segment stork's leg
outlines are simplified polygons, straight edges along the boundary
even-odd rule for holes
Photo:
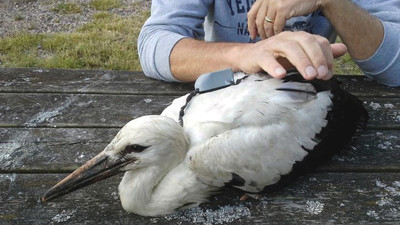
[[[261,194],[253,194],[247,193],[243,195],[240,199],[240,201],[245,201],[249,198],[252,198],[256,200],[260,200],[262,196]]]

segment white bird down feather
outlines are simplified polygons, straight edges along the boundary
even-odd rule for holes
[[[303,81],[273,79],[269,76],[255,74],[248,77],[238,84],[223,89],[196,95],[186,106],[183,118],[183,129],[179,124],[179,111],[186,102],[187,95],[178,98],[158,116],[144,116],[131,121],[125,125],[103,152],[52,188],[43,198],[44,201],[60,196],[84,186],[122,171],[126,172],[119,186],[120,197],[123,208],[127,211],[148,216],[153,216],[171,213],[179,209],[196,206],[206,201],[208,197],[226,185],[230,185],[251,193],[257,193],[277,184],[291,173],[299,174],[295,169],[307,171],[307,167],[314,167],[329,158],[347,144],[358,128],[368,117],[361,103],[349,94],[341,90],[337,95],[342,95],[334,104],[335,94],[333,90],[318,90],[318,84]],[[96,178],[75,178],[99,165],[103,168],[99,173],[91,173]],[[356,105],[349,109],[353,113],[333,113],[327,120],[328,112],[335,110],[335,104],[341,106],[336,108],[342,110],[351,105]],[[322,132],[323,128],[329,127],[329,123],[340,123],[329,130]],[[329,145],[334,142],[339,144],[327,149],[325,142]],[[245,74],[237,73],[234,77],[241,78]],[[343,127],[349,131],[343,132]]]

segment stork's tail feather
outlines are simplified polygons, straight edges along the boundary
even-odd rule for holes
[[[352,98],[353,99],[349,102],[353,102],[354,106],[353,104],[352,106],[357,109],[354,110],[359,110],[359,112],[354,116],[356,116],[355,120],[355,130],[351,139],[347,145],[348,146],[344,146],[347,147],[356,141],[361,135],[365,129],[367,125],[369,119],[369,115],[367,111],[363,106],[363,104],[361,101],[351,94],[347,92],[343,93],[347,95],[348,95],[349,98]]]
[[[268,186],[263,189],[267,192],[278,190],[287,185],[296,178],[304,174],[313,170],[317,167],[333,158],[333,156],[349,146],[361,133],[365,127],[369,118],[367,110],[363,107],[363,103],[353,95],[343,90],[335,79],[327,81],[316,80],[308,81],[304,80],[300,75],[292,75],[285,79],[285,82],[293,81],[298,82],[309,82],[316,88],[317,92],[321,91],[330,90],[332,94],[332,106],[326,117],[328,124],[316,135],[315,140],[319,140],[319,143],[312,149],[305,149],[309,154],[300,162],[295,163],[290,173],[282,176],[279,182],[273,185]]]
[[[350,145],[355,138],[357,138],[365,127],[369,118],[367,110],[364,107],[362,102],[353,95],[342,89],[336,79],[332,79],[328,81],[316,80],[308,81],[304,81],[312,83],[316,90],[324,91],[325,90],[330,90],[332,94],[332,106],[328,113],[326,118],[328,123],[316,137],[317,140],[321,140],[307,156],[303,161],[305,165],[310,166],[306,169],[312,169],[331,159],[336,154]]]
[[[368,121],[369,117],[367,110],[363,107],[363,103],[353,95],[345,91],[338,86],[332,89],[333,97],[333,104],[332,108],[328,113],[328,124],[322,131],[318,136],[322,137],[326,140],[327,144],[334,144],[335,149],[328,149],[332,152],[331,154],[332,156],[342,150],[349,146],[352,142],[358,138],[366,126]],[[317,145],[322,145],[325,143],[320,143]],[[332,142],[337,142],[336,144]]]

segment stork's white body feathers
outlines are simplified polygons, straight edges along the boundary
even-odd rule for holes
[[[145,203],[133,197],[132,190],[140,189],[133,184],[150,187],[141,181],[135,181],[138,176],[136,172],[127,172],[120,186],[121,199],[126,210],[142,214],[150,213],[159,214],[164,214],[172,212],[183,205],[188,206],[197,205],[204,201],[211,193],[217,190],[232,179],[234,173],[245,180],[245,185],[236,187],[248,192],[260,192],[265,186],[279,181],[280,176],[290,172],[294,163],[303,159],[308,154],[305,149],[312,149],[317,143],[311,139],[328,123],[325,119],[329,106],[332,104],[329,91],[321,92],[314,96],[301,93],[298,94],[275,90],[279,87],[288,87],[281,80],[273,79],[264,75],[253,75],[236,85],[215,91],[197,95],[187,105],[183,119],[184,123],[183,130],[188,139],[189,148],[186,156],[179,166],[173,165],[155,187],[150,199]],[[173,101],[171,105],[165,109],[161,115],[172,118],[178,123],[180,109],[186,103],[187,94]],[[305,83],[289,84],[294,88],[315,91],[311,84]],[[235,76],[241,77],[242,73]]]
[[[184,131],[188,135],[190,146],[187,157],[188,165],[203,181],[212,185],[220,185],[231,180],[233,172],[246,180],[245,185],[239,188],[249,192],[259,192],[267,185],[277,182],[281,174],[287,174],[291,169],[295,161],[301,161],[307,153],[304,148],[311,149],[317,144],[312,140],[327,123],[325,118],[329,107],[332,104],[329,91],[319,93],[312,98],[306,95],[296,96],[292,93],[275,90],[279,87],[285,86],[281,80],[271,79],[267,76],[253,75],[239,85],[230,87],[217,91],[201,94],[189,103],[183,119],[184,123]],[[178,111],[185,101],[186,95],[174,101],[162,114],[177,120]],[[312,85],[307,83],[296,83],[291,85],[298,89],[308,90],[313,89]],[[239,72],[236,76],[242,76]]]

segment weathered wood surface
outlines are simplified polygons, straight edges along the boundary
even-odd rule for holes
[[[186,211],[178,214],[154,218],[141,217],[124,212],[118,200],[117,189],[120,177],[116,177],[78,191],[49,203],[43,204],[38,201],[41,195],[57,181],[102,150],[125,123],[134,118],[149,114],[159,114],[175,97],[188,93],[192,88],[192,84],[170,84],[146,78],[140,73],[130,72],[71,70],[17,69],[0,69],[0,202],[0,224],[151,224],[156,223],[167,224],[171,223],[180,224],[193,223],[208,224],[231,223],[286,224],[335,223],[387,223],[398,224],[400,220],[400,143],[399,139],[400,117],[400,89],[386,87],[361,76],[338,77],[344,88],[359,97],[363,101],[371,116],[367,129],[351,147],[320,168],[316,172],[303,177],[286,189],[263,198],[259,201],[252,200],[245,202],[239,202],[240,192],[229,189],[212,198],[211,202],[198,209]]]
[[[175,98],[180,95],[163,96],[151,95],[118,95],[96,94],[78,94],[42,93],[38,94],[24,93],[2,93],[0,96],[1,107],[0,105],[0,126],[5,127],[113,127],[121,127],[132,119],[145,115],[156,114],[160,114],[171,102]],[[380,98],[374,97],[372,98],[360,97],[364,104],[369,111],[370,119],[368,126],[384,129],[389,128],[400,129],[400,98]]]
[[[279,192],[264,196],[259,200],[238,201],[242,193],[232,190],[224,190],[223,193],[211,198],[209,203],[197,209],[184,211],[177,214],[152,218],[148,218],[126,213],[120,205],[117,192],[117,188],[120,177],[111,178],[48,203],[42,203],[38,200],[47,188],[65,176],[64,174],[6,174],[0,175],[1,201],[1,212],[0,221],[4,224],[92,224],[151,224],[155,223],[166,224],[196,223],[203,224],[219,224],[223,222],[230,222],[238,224],[258,223],[263,224],[330,224],[379,223],[400,220],[399,208],[400,200],[400,173],[377,174],[373,173],[318,173],[303,177],[287,188]]]
[[[47,127],[120,127],[132,119],[143,115],[158,114],[172,102],[173,96],[132,95],[110,95],[86,94],[82,95],[78,94],[25,94],[3,93],[0,97],[0,102],[4,102],[0,110],[1,126],[36,127],[44,126]]]
[[[138,72],[109,71],[79,70],[58,70],[36,69],[6,69],[1,69],[0,88],[0,92],[23,93],[87,93],[124,94],[136,94],[141,95],[145,94],[160,95],[169,95],[184,94],[192,90],[192,86],[183,84],[161,83],[155,80],[146,78],[142,73]]]
[[[134,94],[149,94],[168,95],[185,94],[192,90],[192,86],[183,84],[162,83],[161,86],[159,81],[145,78],[142,73],[138,72],[79,70],[20,69],[13,69],[1,68],[0,92],[8,92],[15,93],[19,92],[26,93],[79,93]],[[337,78],[343,82],[343,87],[347,90],[359,96],[398,97],[400,94],[397,88],[392,88],[378,84],[370,79],[363,76],[347,76]]]

